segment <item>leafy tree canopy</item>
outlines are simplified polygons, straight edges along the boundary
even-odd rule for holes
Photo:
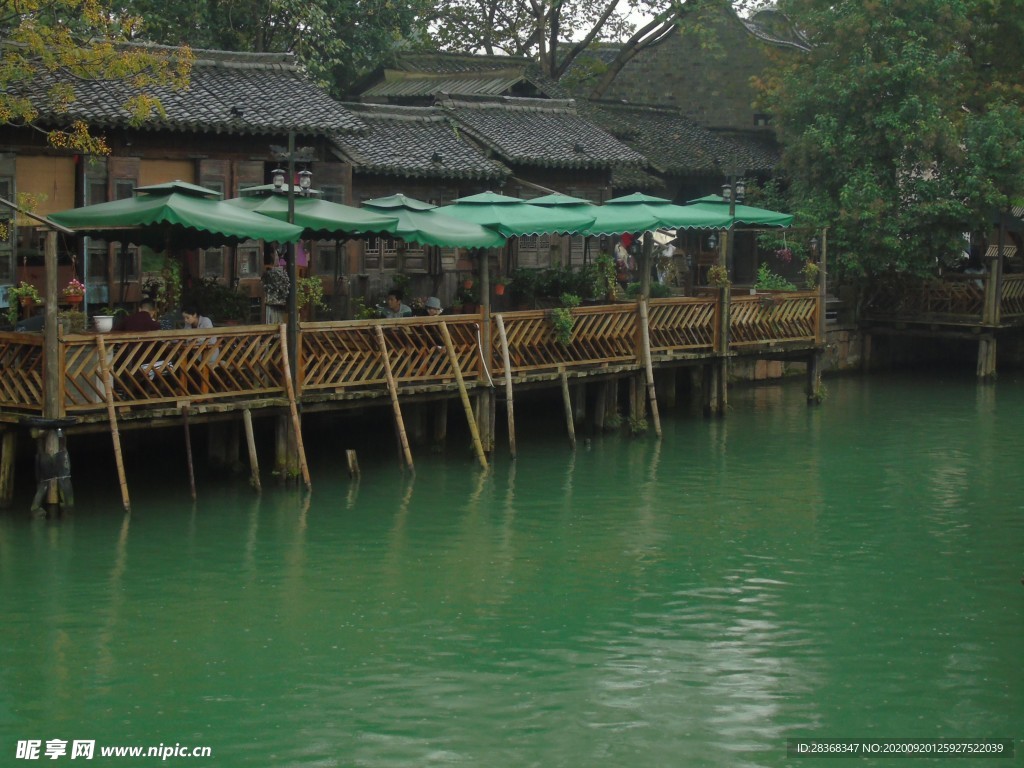
[[[173,53],[120,47],[139,24],[137,17],[113,14],[98,0],[0,0],[0,123],[30,126],[47,133],[51,145],[104,155],[108,150],[102,138],[91,135],[87,125],[78,121],[65,129],[47,129],[39,125],[40,111],[44,109],[60,115],[75,99],[75,82],[100,80],[129,82],[138,92],[124,105],[136,122],[140,122],[161,107],[151,90],[155,85],[184,87],[188,81],[192,56],[187,48]]]
[[[804,30],[814,50],[798,61],[779,62],[760,85],[783,144],[791,209],[807,222],[831,226],[830,250],[838,255],[838,269],[847,276],[877,274],[892,270],[926,274],[945,261],[961,257],[963,231],[988,231],[994,213],[1024,192],[1024,111],[1022,107],[1022,58],[1019,46],[1022,22],[1017,3],[999,0],[784,0],[780,6]]]
[[[232,51],[294,53],[314,78],[329,87],[335,95],[342,94],[353,79],[383,61],[398,47],[413,45],[422,36],[427,14],[434,13],[434,4],[423,0],[239,0],[229,3],[205,0],[188,3],[169,3],[162,0],[123,0],[124,8],[145,20],[134,32],[139,38],[170,45],[186,42],[194,47]]]

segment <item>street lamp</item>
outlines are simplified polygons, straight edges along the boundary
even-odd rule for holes
[[[729,213],[730,219],[726,247],[726,268],[731,276],[734,269],[734,224],[736,204],[744,199],[746,190],[746,183],[744,179],[738,177],[743,173],[742,169],[730,168],[726,170],[728,182],[722,186],[722,200],[729,203]]]

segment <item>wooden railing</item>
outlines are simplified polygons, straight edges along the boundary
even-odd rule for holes
[[[653,299],[649,303],[649,331],[652,354],[671,352],[712,352],[718,344],[721,320],[718,301],[714,298],[694,298]]]
[[[818,293],[807,291],[803,292],[780,292],[750,296],[733,296],[730,303],[730,346],[743,347],[771,342],[815,341],[817,336],[819,304]]]
[[[1000,299],[1000,317],[1004,320],[1012,320],[1024,318],[1024,274],[1003,275],[1002,282],[1002,289]]]
[[[464,379],[471,383],[482,376],[482,363],[478,346],[480,315],[462,315],[439,318],[415,318],[395,320],[347,321],[324,323],[303,323],[301,327],[300,391],[305,394],[330,393],[386,387],[386,378],[376,326],[382,327],[394,378],[400,384],[428,384],[454,380],[455,373],[446,352],[440,326],[442,320],[447,325]]]
[[[39,415],[42,411],[44,384],[44,368],[43,337],[38,334],[14,333],[0,333],[0,408],[16,410]]]
[[[925,320],[948,319],[953,321],[981,323],[984,301],[984,276],[970,276],[950,275],[943,279],[921,281],[893,279],[887,280],[877,285],[868,305],[868,311],[873,317],[912,320]]]
[[[508,343],[510,364],[513,375],[556,369],[561,366],[580,367],[609,363],[631,363],[637,361],[638,337],[638,317],[636,304],[612,304],[577,308],[571,311],[575,321],[568,344],[558,341],[553,329],[548,310],[536,310],[502,313]],[[504,375],[500,341],[495,328],[492,334],[491,370],[497,375]]]
[[[217,328],[215,337],[208,331],[166,331],[132,334],[106,334],[102,337],[106,359],[101,362],[98,336],[81,334],[64,337],[61,345],[64,351],[63,404],[65,413],[94,410],[106,402],[104,366],[110,371],[113,401],[118,405],[153,405],[218,401],[244,397],[281,397],[284,393],[281,338],[278,326],[250,326],[233,328]]]
[[[111,396],[116,406],[177,406],[187,403],[286,397],[283,339],[280,327],[264,325],[202,331],[166,331],[130,334],[72,334],[59,339],[61,414],[96,412],[106,407],[105,369],[109,370]],[[470,387],[488,379],[481,350],[481,315],[461,315],[430,318],[304,323],[300,326],[296,397],[312,398],[382,393],[387,386],[378,328],[382,333],[392,373],[399,388],[451,384],[456,374],[446,350],[440,324],[446,323],[463,378]],[[637,303],[618,303],[573,309],[574,326],[567,344],[556,338],[548,310],[502,313],[512,373],[518,377],[564,369],[583,370],[596,367],[641,365],[641,314]],[[730,348],[740,349],[786,341],[817,345],[818,296],[813,292],[731,298]],[[678,353],[714,355],[720,344],[721,307],[716,297],[654,299],[648,306],[648,326],[652,357],[670,357]],[[44,362],[42,334],[0,332],[0,409],[13,413],[39,414],[43,400]],[[496,378],[504,374],[501,342],[495,317],[490,324],[490,374]],[[1024,283],[1013,283],[1019,302]],[[105,352],[101,362],[100,338]]]

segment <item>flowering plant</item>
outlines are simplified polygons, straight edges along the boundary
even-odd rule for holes
[[[73,278],[62,290],[62,295],[67,296],[83,296],[85,292],[85,286],[79,281]]]
[[[793,256],[792,250],[788,247],[783,247],[775,250],[775,255],[778,260],[783,263],[790,263]]]
[[[290,281],[288,275],[283,267],[277,266],[269,269],[264,272],[261,279],[262,281],[266,303],[272,305],[287,305],[289,295]]]

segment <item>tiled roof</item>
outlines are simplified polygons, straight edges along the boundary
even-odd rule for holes
[[[164,87],[153,90],[166,114],[151,116],[141,128],[153,130],[172,130],[240,134],[280,134],[292,131],[304,134],[332,134],[362,131],[364,127],[358,119],[307,78],[291,56],[286,54],[250,54],[194,50],[195,59],[188,89],[179,91]],[[130,115],[122,106],[135,91],[126,83],[105,81],[75,81],[76,98],[65,114],[49,113],[45,104],[39,103],[42,120],[54,124],[66,124],[69,120],[82,119],[95,128],[122,126],[129,124]],[[151,46],[159,50],[169,50],[165,47]]]
[[[434,107],[400,107],[351,103],[351,108],[368,127],[367,133],[359,136],[337,136],[334,141],[339,153],[352,163],[355,171],[410,177],[503,180],[512,173],[501,163],[488,158],[477,149],[461,139],[458,130],[444,112]]]
[[[524,79],[523,72],[519,70],[496,70],[492,72],[455,75],[449,73],[439,74],[408,74],[391,71],[386,72],[384,80],[364,91],[362,97],[370,99],[377,99],[383,97],[398,97],[432,96],[438,94],[457,94],[503,95]]]
[[[511,98],[480,100],[464,99],[444,99],[440,104],[472,138],[489,148],[507,164],[556,168],[609,168],[622,164],[646,164],[646,158],[577,113],[574,102],[546,99]]]
[[[655,170],[664,174],[679,175],[717,171],[716,161],[736,164],[750,172],[769,172],[779,163],[779,153],[771,136],[726,136],[704,128],[674,110],[604,102],[591,102],[586,105],[586,113],[593,121],[606,127],[612,134],[645,156]]]

